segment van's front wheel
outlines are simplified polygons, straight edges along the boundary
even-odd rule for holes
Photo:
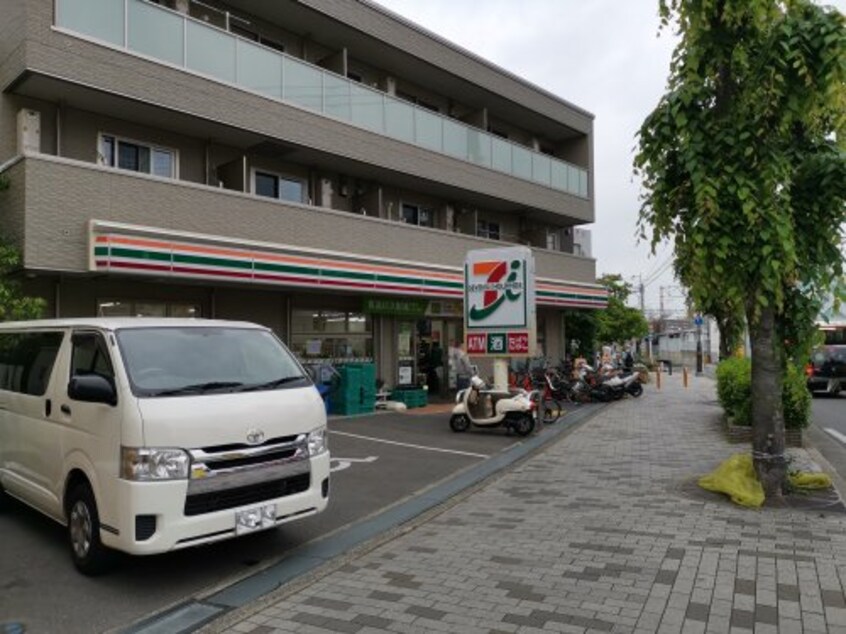
[[[88,484],[77,484],[70,493],[67,500],[67,523],[69,542],[72,560],[75,566],[81,573],[91,576],[102,573],[108,566],[110,559],[110,552],[102,543],[100,539],[100,525],[98,512],[93,493]]]
[[[7,510],[10,505],[10,499],[8,495],[0,484],[0,512]]]

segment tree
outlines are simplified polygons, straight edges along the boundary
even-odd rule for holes
[[[4,242],[0,238],[0,321],[10,321],[32,319],[36,319],[41,316],[45,306],[45,301],[41,298],[29,297],[22,294],[19,282],[10,275],[20,270],[20,257],[18,251]]]
[[[757,474],[769,499],[780,498],[786,473],[783,416],[780,396],[788,355],[806,349],[824,293],[844,267],[839,247],[846,210],[846,28],[841,13],[817,6],[806,0],[658,0],[663,29],[677,22],[681,41],[673,54],[667,92],[641,126],[635,168],[645,187],[639,221],[643,238],[651,228],[653,250],[660,239],[675,237],[675,260],[697,306],[709,306],[722,297],[732,306],[742,306],[749,331],[752,356],[753,457]]]
[[[564,312],[564,327],[569,348],[567,352],[571,354],[586,357],[591,356],[595,348],[597,324],[597,319],[594,311],[580,310],[573,310]]]
[[[24,296],[21,291],[19,282],[11,276],[20,269],[20,256],[17,250],[0,238],[0,321],[35,319],[41,316],[45,303],[43,299]],[[9,186],[8,180],[0,173],[0,192],[7,190]]]
[[[596,336],[599,342],[604,344],[639,339],[647,335],[649,330],[647,321],[639,310],[626,306],[626,301],[631,293],[631,286],[623,280],[620,274],[607,274],[598,278],[597,282],[608,289],[608,308],[597,312],[597,329]]]
[[[715,320],[720,334],[720,343],[719,356],[720,360],[728,359],[741,344],[745,331],[744,305],[728,294],[714,296],[700,297],[692,302],[695,310],[711,317]],[[681,252],[677,252],[675,260],[675,273],[680,282],[688,289],[693,283],[690,279],[690,272],[687,265],[691,260]]]

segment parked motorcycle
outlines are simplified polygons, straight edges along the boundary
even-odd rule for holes
[[[528,392],[521,390],[516,393],[497,391],[487,389],[484,381],[479,376],[473,376],[469,387],[458,392],[450,421],[450,427],[455,432],[465,432],[472,426],[487,428],[503,426],[520,436],[528,436],[535,428],[535,406]]]
[[[604,380],[601,385],[608,390],[612,398],[617,400],[628,394],[638,398],[642,393],[643,389],[638,379],[638,375],[632,373],[630,374],[612,376]]]

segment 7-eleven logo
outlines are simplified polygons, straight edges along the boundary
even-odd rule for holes
[[[485,261],[473,262],[470,274],[470,282],[467,289],[469,306],[469,317],[472,322],[484,322],[503,307],[513,303],[522,306],[522,302],[517,301],[522,298],[524,292],[523,271],[523,262],[518,259],[508,261]],[[525,321],[525,315],[519,322]]]

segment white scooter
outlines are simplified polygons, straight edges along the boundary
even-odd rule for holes
[[[470,382],[470,387],[458,392],[450,421],[450,427],[455,432],[466,432],[471,425],[487,428],[503,426],[521,436],[528,436],[535,428],[535,406],[528,393],[524,389],[517,393],[488,390],[483,380],[475,375]]]

